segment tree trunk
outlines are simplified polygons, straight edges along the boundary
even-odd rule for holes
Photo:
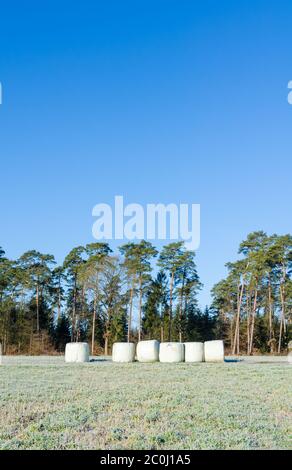
[[[233,310],[233,315],[231,320],[230,323],[230,347],[231,351],[233,351],[234,343],[234,330],[233,332],[234,326],[235,313]]]
[[[128,322],[128,328],[127,341],[130,342],[131,336],[131,329],[132,317],[133,299],[133,286],[130,291],[130,306]]]
[[[161,324],[160,331],[160,337],[162,343],[164,340],[164,319],[162,315],[162,303],[160,303],[160,320]]]
[[[71,335],[71,342],[75,341],[74,340],[75,334],[75,326],[76,308],[76,283],[77,285],[76,273],[74,278],[73,297],[73,301],[72,316]]]
[[[181,288],[180,301],[180,307],[179,311],[180,321],[179,341],[182,342],[182,330],[183,312],[183,301],[184,283],[184,279],[183,277],[182,290]]]
[[[281,307],[281,311],[280,330],[279,334],[278,353],[282,352],[281,351],[282,333],[285,334],[286,332],[285,312],[285,295],[284,286],[280,285],[280,289]]]
[[[246,307],[247,313],[247,355],[249,354],[250,344],[250,317],[249,300],[249,294],[247,294],[247,299],[246,304],[247,302],[247,309]]]
[[[61,316],[61,281],[59,276],[58,294],[58,310],[57,319],[59,320]]]
[[[138,335],[138,341],[141,341],[141,337],[142,319],[142,298],[143,294],[142,287],[142,277],[140,274],[139,281],[139,318]]]
[[[232,354],[234,355],[237,350],[237,354],[239,354],[239,330],[240,316],[242,300],[243,296],[244,286],[244,282],[242,282],[241,286],[240,291],[237,309],[236,323],[235,327],[234,340]]]
[[[75,341],[78,342],[79,342],[80,338],[80,315],[78,314],[76,314],[76,319],[75,336]]]
[[[168,339],[169,343],[171,341],[172,331],[172,312],[173,294],[174,275],[174,273],[173,271],[171,275],[170,286],[170,293],[169,312],[169,324]]]
[[[93,313],[92,330],[92,334],[91,347],[91,351],[92,357],[94,354],[94,350],[95,336],[95,332],[96,314],[96,305],[97,303],[96,298],[95,296],[94,303]]]
[[[40,329],[39,316],[39,286],[37,282],[36,289],[36,312],[37,320],[36,318],[37,322],[37,331],[39,334]]]
[[[240,318],[239,316],[239,321],[237,331],[237,348],[236,352],[238,356],[240,353]]]
[[[183,317],[186,321],[187,324],[187,319],[188,303],[188,295],[186,291],[185,295],[184,304]]]
[[[281,348],[282,332],[282,318],[281,316],[280,323],[279,339],[278,346],[278,352],[280,355]]]
[[[253,307],[252,314],[251,329],[250,333],[249,348],[249,355],[252,355],[253,347],[253,341],[254,331],[255,319],[257,304],[257,288],[255,291]]]
[[[269,315],[269,337],[270,349],[270,353],[274,352],[273,351],[273,347],[272,340],[274,338],[273,325],[273,311],[272,298],[271,283],[270,279],[270,275],[269,273],[268,291],[268,295]]]
[[[105,337],[105,341],[104,352],[105,356],[108,356],[108,334],[106,334]]]

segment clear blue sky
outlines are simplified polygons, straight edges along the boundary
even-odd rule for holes
[[[224,263],[236,257],[238,245],[248,232],[259,229],[281,233],[291,232],[292,108],[287,101],[288,81],[292,79],[292,1],[186,1],[182,0],[112,1],[85,1],[79,2],[64,1],[32,2],[7,2],[1,4],[0,51],[0,80],[3,86],[3,103],[0,107],[0,135],[1,179],[0,195],[1,219],[0,242],[9,257],[17,257],[26,250],[33,248],[54,254],[60,263],[71,247],[94,241],[91,234],[93,206],[100,202],[112,203],[114,195],[124,195],[126,203],[201,203],[201,246],[197,253],[198,270],[205,287],[200,299],[202,306],[209,301],[209,290],[225,273]]]

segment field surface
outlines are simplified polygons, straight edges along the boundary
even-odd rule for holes
[[[77,365],[65,364],[63,357],[4,357],[0,369],[0,449],[250,449],[291,449],[292,395],[292,365],[288,365],[285,358],[275,357],[243,358],[239,363],[230,358],[224,364],[139,364],[114,364],[107,358],[92,358],[90,363]]]

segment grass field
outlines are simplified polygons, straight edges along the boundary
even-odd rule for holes
[[[256,357],[237,362],[226,362],[222,364],[138,364],[114,364],[109,360],[98,358],[87,364],[65,364],[63,357],[5,357],[0,368],[0,449],[268,449],[291,448],[291,437],[292,367],[285,362],[285,358]]]

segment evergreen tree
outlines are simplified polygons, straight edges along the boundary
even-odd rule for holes
[[[174,291],[176,280],[177,282],[179,272],[184,262],[185,251],[183,242],[175,242],[164,246],[160,254],[158,262],[158,266],[163,270],[168,273],[170,281],[169,288],[169,308],[168,331],[168,340],[171,341],[172,331],[172,319],[173,309]]]
[[[69,320],[67,316],[63,314],[61,314],[57,321],[56,327],[54,329],[54,337],[53,335],[54,343],[55,347],[58,352],[64,352],[66,344],[71,341],[70,324]]]

